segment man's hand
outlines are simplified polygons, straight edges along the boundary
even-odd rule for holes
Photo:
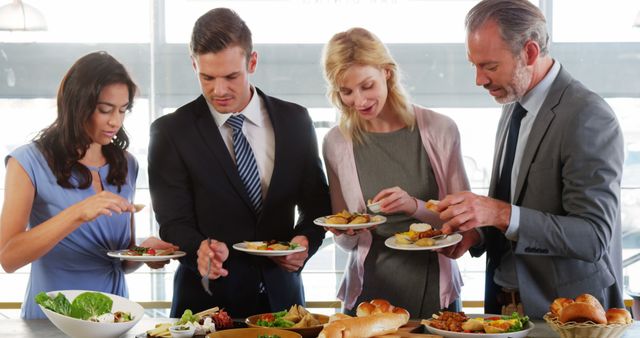
[[[309,244],[308,240],[306,236],[296,236],[290,240],[291,243],[296,243],[308,249],[302,252],[294,253],[284,256],[276,256],[270,257],[275,263],[279,265],[284,269],[290,272],[295,272],[302,268],[306,259],[308,258],[308,250]]]
[[[443,255],[452,259],[456,259],[461,257],[473,246],[478,244],[480,237],[476,230],[472,230],[461,233],[463,237],[461,241],[455,245],[435,250],[439,253],[443,254]]]
[[[197,257],[198,270],[202,276],[205,276],[208,268],[209,262],[211,259],[211,269],[209,275],[209,279],[215,279],[227,276],[229,272],[223,268],[223,264],[227,259],[229,255],[229,250],[225,243],[212,240],[209,246],[206,239],[201,242],[201,243],[197,253],[198,259]]]
[[[442,227],[443,233],[462,232],[484,226],[495,226],[503,232],[505,232],[509,224],[511,213],[511,205],[502,201],[468,192],[459,192],[445,197],[438,205],[440,212],[440,218],[445,221]]]

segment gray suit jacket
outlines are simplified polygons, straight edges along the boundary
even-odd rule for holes
[[[526,314],[534,318],[541,318],[548,310],[550,304],[557,297],[574,297],[583,293],[590,293],[599,299],[605,307],[622,307],[622,257],[620,211],[620,186],[623,163],[623,140],[620,127],[612,110],[601,97],[586,88],[562,68],[554,82],[535,120],[525,148],[515,189],[513,203],[521,208],[518,242],[510,242],[495,227],[485,228],[485,246],[487,253],[487,276],[485,298],[485,309],[489,314],[500,310],[494,298],[498,288],[493,282],[493,274],[505,250],[513,250],[516,258],[516,267],[520,292]],[[513,104],[504,106],[497,133],[495,155],[489,195],[493,197],[498,178],[500,160]],[[476,251],[471,253],[477,255],[482,252]]]

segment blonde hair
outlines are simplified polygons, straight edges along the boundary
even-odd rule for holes
[[[371,66],[388,71],[389,75],[387,82],[388,93],[386,105],[390,108],[390,111],[395,112],[409,128],[413,129],[416,121],[407,95],[400,82],[400,76],[398,66],[387,48],[377,36],[365,29],[357,27],[335,34],[325,46],[323,52],[323,58],[324,76],[328,86],[327,95],[333,105],[342,112],[339,122],[339,127],[343,133],[355,142],[360,143],[364,142],[364,122],[355,110],[344,105],[340,97],[339,88],[346,72],[352,65]]]

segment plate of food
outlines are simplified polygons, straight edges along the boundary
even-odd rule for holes
[[[342,212],[332,215],[321,217],[314,220],[314,224],[325,227],[335,228],[340,230],[355,229],[362,229],[385,223],[387,219],[381,215],[372,215],[364,213],[353,213],[343,210]]]
[[[294,253],[305,251],[307,248],[298,244],[284,241],[271,240],[269,241],[246,241],[234,244],[232,247],[237,250],[250,254],[261,256],[285,256]]]
[[[177,251],[172,248],[167,249],[163,250],[158,249],[158,250],[146,247],[141,247],[137,246],[130,249],[111,251],[107,252],[108,257],[118,258],[122,260],[139,261],[145,262],[162,261],[182,257],[186,255],[186,253],[182,251]]]
[[[316,338],[324,326],[328,322],[329,317],[325,315],[311,313],[301,305],[292,305],[290,309],[278,312],[255,315],[246,318],[245,322],[248,326],[253,328],[264,327],[271,327],[295,332],[299,334],[304,338]]]
[[[510,316],[504,316],[489,314],[480,314],[466,315],[462,312],[453,312],[445,311],[433,316],[433,318],[420,321],[427,329],[431,333],[443,336],[449,338],[469,338],[473,337],[480,338],[525,338],[534,327],[534,325],[527,316],[521,316],[517,313],[514,313]]]
[[[434,229],[428,224],[424,223],[415,223],[410,225],[409,231],[397,233],[393,236],[385,240],[385,246],[398,250],[433,250],[450,246],[456,244],[462,240],[462,235],[456,233],[447,236],[443,238],[443,234],[440,230]]]

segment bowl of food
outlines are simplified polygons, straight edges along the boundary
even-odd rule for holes
[[[291,331],[299,334],[305,338],[316,338],[324,326],[329,320],[328,316],[320,314],[313,314],[309,312],[304,307],[297,305],[293,305],[289,311],[285,310],[280,312],[260,314],[246,318],[245,323],[251,328],[273,327],[279,329]]]
[[[113,338],[118,337],[131,329],[144,316],[144,309],[137,303],[120,296],[106,293],[81,290],[62,290],[60,291],[42,292],[36,296],[36,301],[49,320],[59,329],[70,337],[75,338],[91,337],[96,338]]]
[[[194,336],[195,332],[195,328],[194,326],[184,325],[177,325],[169,327],[169,331],[170,333],[172,338],[189,338]]]
[[[263,328],[248,328],[232,329],[221,331],[214,332],[206,336],[209,338],[302,338],[302,336],[296,332],[273,328],[261,327]]]

